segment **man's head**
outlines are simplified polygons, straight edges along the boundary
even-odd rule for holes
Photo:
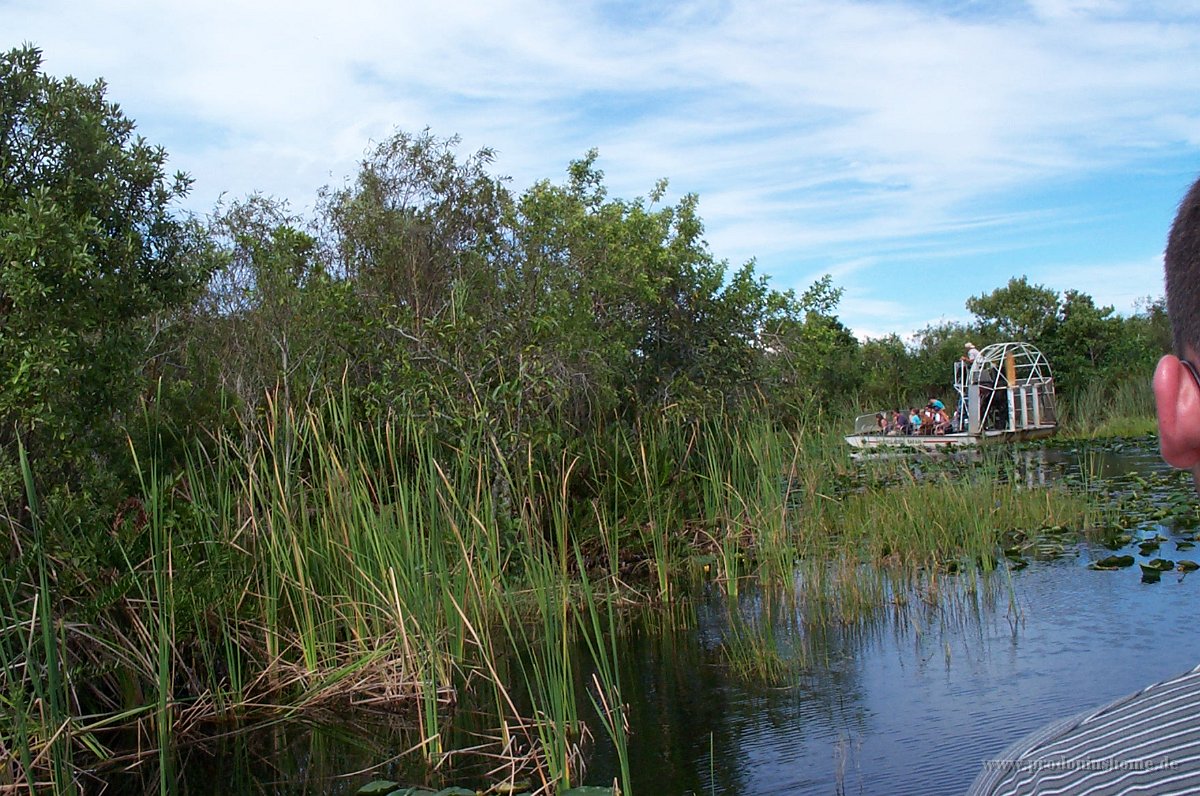
[[[1173,332],[1175,355],[1163,356],[1156,369],[1153,383],[1158,414],[1162,455],[1170,465],[1192,470],[1200,484],[1200,380],[1182,359],[1193,363],[1200,354],[1200,181],[1196,182],[1182,201],[1169,234],[1165,255],[1165,280],[1167,309]]]

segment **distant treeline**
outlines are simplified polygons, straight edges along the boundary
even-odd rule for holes
[[[934,391],[943,395],[964,342],[1031,341],[1053,363],[1063,397],[1145,379],[1169,340],[1161,301],[1123,318],[1080,291],[1056,292],[1020,279],[966,302],[975,321],[926,327],[909,344],[896,335],[860,343],[836,317],[841,291],[826,276],[800,294],[772,289],[751,263],[734,268],[713,256],[704,239],[695,195],[665,204],[665,182],[632,201],[609,196],[594,151],[569,166],[564,182],[542,181],[517,194],[491,171],[492,152],[459,153],[456,139],[397,132],[367,154],[352,182],[320,192],[311,218],[295,214],[281,201],[257,195],[220,204],[205,220],[183,215],[175,207],[190,185],[186,175],[165,175],[166,153],[142,140],[100,83],[87,85],[42,74],[40,52],[28,47],[0,55],[0,502],[11,518],[26,509],[18,448],[23,445],[42,493],[65,503],[113,509],[138,483],[134,455],[153,456],[166,468],[187,456],[193,442],[252,423],[270,406],[297,409],[333,400],[351,403],[358,418],[413,418],[451,446],[459,429],[486,422],[496,457],[569,447],[615,424],[631,429],[648,417],[690,419],[768,410],[781,423],[799,427],[819,415],[904,405]]]

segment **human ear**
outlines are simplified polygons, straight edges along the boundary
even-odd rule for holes
[[[1168,354],[1160,360],[1154,374],[1153,385],[1158,415],[1161,453],[1167,463],[1177,468],[1192,469],[1200,465],[1200,387],[1177,357]]]

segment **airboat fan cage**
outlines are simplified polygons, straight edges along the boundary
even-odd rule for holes
[[[982,349],[971,368],[969,382],[975,384],[980,383],[980,377],[989,367],[1004,373],[1013,386],[1053,383],[1053,375],[1048,361],[1038,349],[1028,343],[1018,342],[1006,342],[989,345]],[[1008,370],[1008,364],[1011,360],[1013,370],[1011,374]]]
[[[967,432],[974,434],[1002,431],[1007,433],[1024,432],[1055,427],[1057,416],[1053,376],[1048,360],[1036,347],[1024,342],[1005,342],[990,345],[982,349],[967,373],[966,384],[956,383],[956,388],[962,398],[962,415],[967,421]]]

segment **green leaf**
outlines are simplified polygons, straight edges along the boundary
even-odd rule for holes
[[[1114,569],[1132,566],[1136,559],[1131,555],[1122,555],[1120,556],[1109,556],[1095,562],[1094,567],[1098,569]]]

